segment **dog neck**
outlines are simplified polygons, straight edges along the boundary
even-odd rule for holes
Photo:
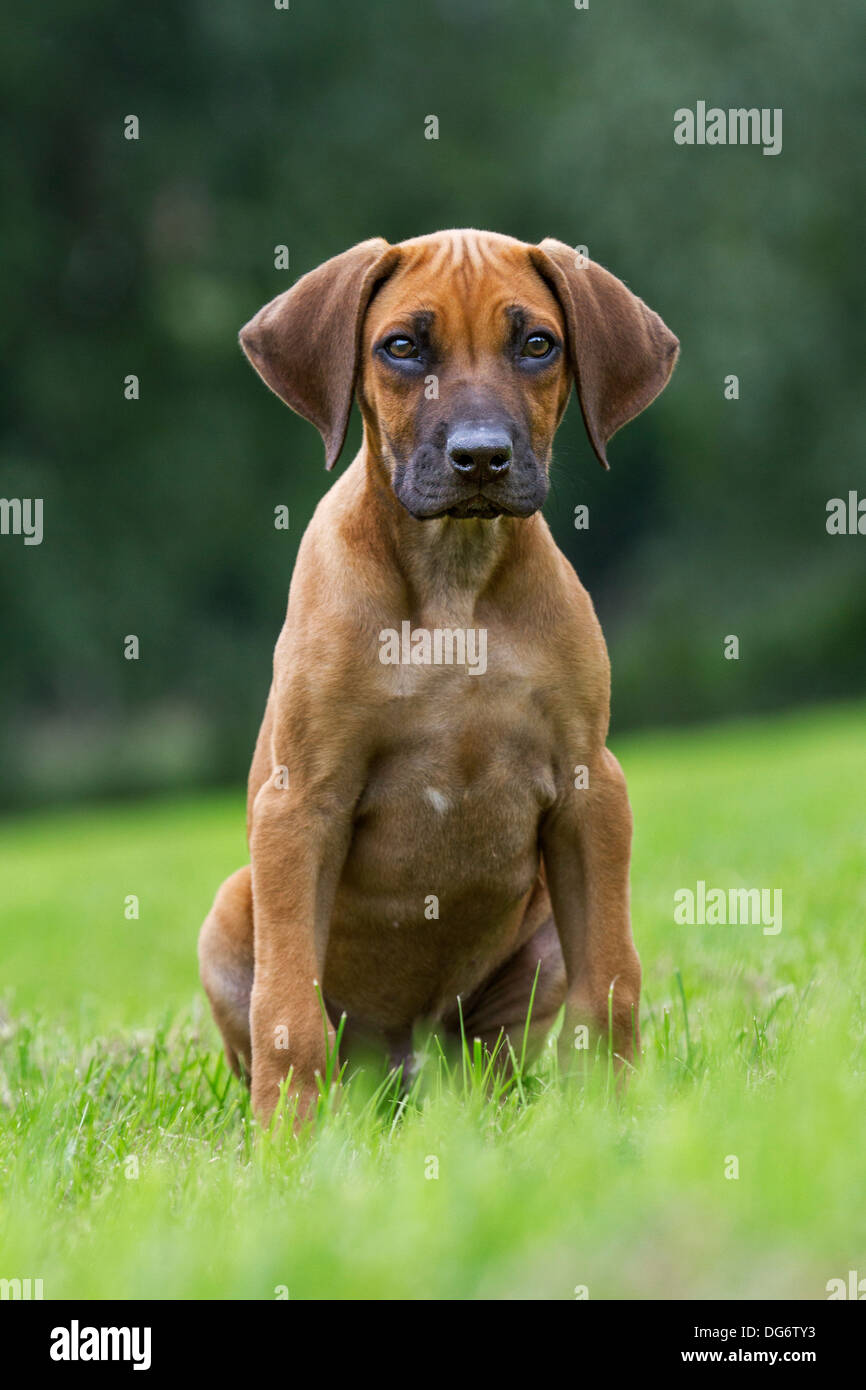
[[[446,516],[422,520],[412,516],[394,494],[389,468],[366,439],[351,469],[380,523],[380,541],[392,556],[392,562],[405,581],[414,612],[439,612],[455,621],[470,622],[476,603],[491,590],[503,565],[512,559],[521,539],[521,531],[533,526],[537,518],[520,519],[503,515],[490,519],[459,519]]]

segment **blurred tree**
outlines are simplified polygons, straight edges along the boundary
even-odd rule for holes
[[[4,129],[1,497],[44,497],[46,538],[40,547],[0,536],[1,715],[6,801],[238,778],[246,767],[262,706],[297,542],[326,480],[318,435],[266,393],[236,349],[236,330],[261,303],[327,256],[372,233],[396,239],[450,225],[485,226],[534,241],[548,234],[587,247],[657,309],[682,339],[683,357],[669,391],[611,445],[612,474],[597,469],[574,405],[559,437],[548,517],[597,602],[614,658],[615,725],[710,717],[862,690],[866,668],[865,538],[826,535],[825,503],[859,486],[865,496],[862,333],[863,65],[866,13],[851,0],[818,12],[805,0],[696,7],[685,0],[628,0],[578,11],[567,1],[430,0],[421,6],[292,0],[291,8],[170,0],[150,9],[97,0],[53,0],[10,19],[0,72],[10,114]],[[674,111],[702,99],[710,105],[783,108],[784,150],[774,158],[753,147],[677,147]],[[721,660],[726,633],[740,634],[741,661]],[[140,661],[123,660],[123,637],[140,636]],[[590,506],[589,531],[573,529],[576,504]],[[272,525],[277,504],[291,508],[288,532]],[[275,246],[289,247],[289,272],[274,269]],[[739,400],[724,400],[724,378],[739,376]],[[427,115],[439,117],[439,140],[423,138]],[[124,399],[127,375],[139,377],[140,399]],[[138,116],[139,140],[124,139],[126,116]]]

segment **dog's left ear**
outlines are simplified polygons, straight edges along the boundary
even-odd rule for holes
[[[572,367],[587,433],[600,463],[607,469],[606,445],[614,433],[646,408],[667,384],[678,356],[679,341],[660,318],[611,273],[556,239],[547,238],[529,252],[534,265],[555,293],[565,318]]]
[[[395,267],[400,251],[381,238],[374,238],[358,244],[303,276],[293,287],[265,305],[240,332],[240,342],[244,352],[268,386],[293,409],[319,428],[325,445],[327,469],[334,467],[344,444],[354,392],[363,319],[374,289]]]

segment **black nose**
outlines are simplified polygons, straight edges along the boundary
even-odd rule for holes
[[[456,428],[447,441],[447,454],[456,473],[470,481],[485,482],[501,476],[509,469],[512,455],[512,444],[509,436],[503,429],[480,426]]]

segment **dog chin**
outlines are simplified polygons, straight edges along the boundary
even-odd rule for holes
[[[444,515],[457,519],[474,519],[489,520],[503,514],[503,508],[481,497],[477,497],[457,504],[447,509]]]

